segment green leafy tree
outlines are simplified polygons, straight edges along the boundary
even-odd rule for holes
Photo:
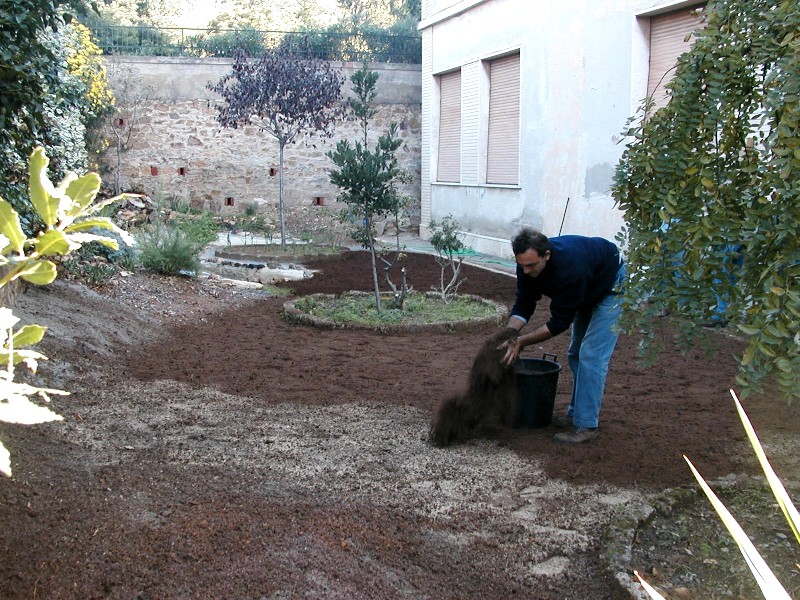
[[[160,27],[164,28],[181,26],[180,19],[181,8],[184,3],[173,0],[113,0],[100,3],[99,12],[88,15],[87,24],[91,26],[106,25],[112,25],[132,27]]]
[[[251,61],[243,52],[237,52],[234,57],[231,74],[224,75],[216,85],[209,84],[208,88],[222,96],[224,104],[217,106],[217,119],[221,126],[234,129],[250,123],[275,138],[279,147],[279,217],[282,248],[286,247],[286,235],[284,193],[284,149],[303,134],[313,132],[324,137],[331,137],[336,120],[342,115],[341,88],[344,81],[341,72],[326,62],[314,59],[304,59],[267,51],[259,59]]]
[[[376,26],[385,29],[391,29],[401,24],[407,28],[409,32],[416,31],[416,25],[420,18],[421,0],[337,0],[342,13],[341,22],[351,25],[352,30],[360,29],[366,26]]]
[[[765,377],[773,374],[786,398],[800,396],[800,138],[800,3],[786,0],[718,0],[708,4],[706,26],[697,33],[692,49],[679,59],[668,105],[649,115],[649,101],[627,131],[631,139],[615,173],[614,193],[625,215],[626,226],[621,236],[632,272],[625,300],[627,328],[648,332],[645,347],[653,349],[658,316],[668,312],[684,316],[684,339],[691,342],[697,324],[719,319],[730,322],[749,337],[738,378],[744,392],[760,389]]]
[[[0,62],[0,131],[15,126],[21,121],[34,132],[41,125],[42,105],[47,91],[57,87],[60,75],[59,62],[52,47],[41,35],[46,31],[55,31],[72,20],[76,14],[85,14],[85,3],[80,0],[0,0],[0,46],[3,58]]]
[[[66,23],[67,17],[48,18],[46,14],[30,15],[29,10],[49,10],[43,3],[17,3],[0,1],[1,11],[19,11],[18,18],[22,26],[12,34],[7,30],[8,21],[0,17],[0,39],[3,46],[4,60],[0,61],[0,166],[4,175],[0,185],[0,193],[19,213],[25,228],[30,234],[37,226],[35,212],[30,208],[26,187],[27,159],[36,144],[44,147],[52,162],[50,166],[56,177],[61,178],[69,171],[86,171],[89,158],[100,148],[100,141],[89,132],[113,106],[113,100],[97,46],[92,43],[88,30],[76,22]],[[35,38],[36,44],[14,38],[27,31]],[[63,3],[49,5],[51,11],[68,9]]]
[[[343,215],[353,220],[352,237],[370,252],[376,309],[380,314],[381,302],[378,275],[379,248],[375,228],[376,221],[394,216],[396,220],[408,200],[397,190],[397,184],[408,180],[408,174],[400,168],[395,152],[402,144],[396,124],[391,124],[387,132],[379,137],[373,150],[369,146],[369,122],[376,112],[372,105],[377,94],[376,86],[379,75],[365,65],[351,76],[354,96],[349,102],[353,116],[359,123],[361,130],[361,139],[351,144],[349,140],[340,140],[334,149],[326,154],[338,168],[330,170],[330,181],[341,189],[339,199],[347,204],[349,210]],[[386,261],[384,270],[387,281],[394,292],[395,306],[401,308],[403,299],[408,291],[403,271],[403,281],[399,289],[389,280],[389,271],[400,255],[399,238],[393,261]]]
[[[190,45],[203,56],[230,56],[234,51],[239,50],[245,52],[249,55],[258,55],[266,49],[266,40],[263,32],[250,24],[246,24],[234,29],[221,30],[217,29],[211,29],[190,38]]]
[[[80,177],[70,172],[58,186],[53,185],[47,175],[48,160],[42,147],[34,149],[29,162],[29,182],[30,202],[45,228],[34,237],[28,237],[23,230],[18,214],[6,200],[0,199],[0,289],[19,279],[38,285],[47,285],[57,278],[57,268],[51,257],[65,256],[87,243],[98,242],[116,250],[120,246],[113,237],[91,233],[98,228],[115,233],[127,242],[132,242],[129,236],[117,227],[107,218],[95,214],[119,198],[111,198],[100,203],[94,203],[101,184],[98,174],[90,173]],[[0,420],[13,423],[32,424],[62,419],[46,406],[32,402],[31,398],[37,396],[46,403],[53,394],[65,395],[63,391],[38,387],[15,381],[14,368],[21,363],[34,372],[44,356],[29,348],[43,339],[46,327],[29,325],[13,330],[19,320],[8,307],[0,307]],[[0,472],[8,476],[12,474],[9,452],[0,441]]]

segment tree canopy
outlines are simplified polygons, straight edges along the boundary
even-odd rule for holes
[[[0,0],[0,46],[3,58],[0,62],[0,131],[12,127],[16,118],[20,118],[32,128],[41,123],[39,118],[46,90],[57,84],[59,75],[58,64],[53,48],[41,35],[47,30],[57,30],[79,13],[85,13],[86,6],[83,0]]]
[[[286,242],[283,190],[283,165],[284,147],[305,132],[314,132],[322,136],[331,136],[337,119],[343,114],[344,106],[341,101],[341,88],[345,78],[326,61],[285,56],[273,51],[266,51],[256,60],[250,60],[245,53],[239,52],[233,57],[232,72],[207,87],[221,96],[224,102],[217,106],[217,120],[223,127],[235,129],[242,125],[252,124],[274,137],[279,143],[279,199],[282,247]]]
[[[349,140],[338,140],[336,148],[325,153],[336,166],[329,173],[330,181],[341,189],[337,199],[347,204],[348,210],[341,215],[343,219],[352,219],[351,237],[370,252],[376,311],[381,314],[381,302],[377,271],[377,261],[380,253],[375,228],[376,220],[398,215],[408,200],[397,189],[397,184],[408,180],[408,174],[400,167],[396,154],[402,143],[396,123],[392,123],[384,134],[380,135],[373,149],[369,148],[369,137],[370,121],[377,112],[373,105],[377,92],[378,73],[370,70],[365,64],[351,76],[353,95],[349,100],[351,115],[360,125],[361,139],[351,144]],[[395,293],[394,308],[401,308],[408,289],[404,278],[399,290],[389,278],[389,272],[400,254],[399,243],[394,260],[386,261],[384,271],[386,281]]]
[[[88,30],[73,21],[73,17],[86,13],[82,0],[0,0],[0,43],[3,59],[0,63],[0,164],[3,174],[0,184],[0,194],[18,209],[27,229],[35,215],[29,208],[26,189],[28,157],[35,145],[43,145],[52,160],[51,167],[56,177],[63,177],[67,170],[83,171],[88,167],[87,128],[100,118],[113,102],[99,57],[99,50],[91,41]]]
[[[632,275],[625,299],[625,328],[647,332],[651,350],[660,315],[671,314],[681,317],[683,340],[692,341],[702,323],[729,323],[748,338],[748,346],[741,358],[740,382],[744,393],[761,388],[766,376],[774,376],[786,398],[800,396],[800,131],[800,4],[793,0],[713,0],[707,5],[706,25],[698,31],[691,50],[679,58],[668,105],[648,115],[653,103],[647,101],[628,129],[628,145],[617,168],[613,190],[627,222],[619,240],[625,245]]]

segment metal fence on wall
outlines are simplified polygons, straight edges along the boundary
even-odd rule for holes
[[[249,29],[233,30],[108,26],[91,27],[95,42],[105,54],[156,56],[229,57],[239,48],[253,56],[259,55],[265,50],[277,50],[293,56],[350,62],[374,62],[416,64],[421,63],[421,38],[417,36],[406,36],[372,33],[300,32],[278,32]]]

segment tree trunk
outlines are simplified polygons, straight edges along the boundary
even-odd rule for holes
[[[121,166],[121,140],[119,134],[115,133],[117,135],[118,141],[116,149],[116,156],[115,179],[115,195],[119,195],[121,192],[121,180],[120,176]]]
[[[286,251],[286,230],[285,221],[284,198],[284,152],[285,142],[279,139],[279,217],[281,236],[281,246],[282,250]]]
[[[377,266],[375,246],[374,240],[372,236],[368,236],[369,242],[369,249],[371,258],[373,279],[375,300],[376,306],[376,311],[379,316],[381,313],[381,303],[379,285],[379,281],[377,271]],[[363,224],[367,232],[371,231],[372,225],[371,219],[365,215]]]
[[[17,296],[22,292],[24,284],[22,280],[18,278],[8,283],[0,288],[0,307],[5,307],[11,309],[15,308]],[[0,268],[0,278],[8,274],[12,269],[14,265],[5,265]]]

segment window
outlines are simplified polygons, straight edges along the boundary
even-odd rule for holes
[[[519,184],[519,139],[520,117],[520,54],[515,54],[489,61],[489,105],[486,182],[497,184]]]
[[[705,5],[699,4],[687,8],[652,17],[650,24],[650,58],[647,95],[654,98],[654,111],[666,105],[669,99],[665,85],[673,79],[678,57],[690,48],[692,40],[687,40],[688,35],[701,27],[702,10]]]
[[[460,70],[439,76],[440,98],[439,135],[437,173],[437,181],[444,182],[459,182],[461,166],[461,74]]]

